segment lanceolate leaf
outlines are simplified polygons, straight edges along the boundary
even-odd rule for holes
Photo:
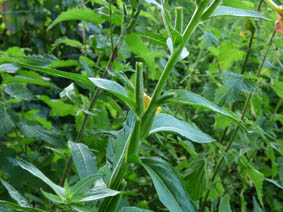
[[[134,207],[125,207],[121,209],[117,212],[153,212],[148,210],[147,210]]]
[[[135,110],[135,104],[128,96],[125,89],[119,84],[114,81],[109,80],[105,79],[95,78],[89,78],[96,86],[102,89],[107,91],[112,94],[118,98],[123,102],[128,105],[134,110]]]
[[[96,181],[95,185],[90,191],[85,194],[85,197],[80,198],[75,201],[78,202],[85,202],[92,201],[105,198],[106,197],[115,196],[121,192],[113,190],[112,189],[108,189],[102,179],[100,179]]]
[[[0,211],[3,212],[46,212],[44,211],[39,209],[29,208],[22,207],[14,203],[9,202],[0,200]]]
[[[229,113],[223,110],[219,107],[205,98],[199,95],[189,91],[181,90],[174,90],[169,92],[171,92],[177,93],[176,94],[176,97],[174,97],[168,100],[168,103],[178,103],[182,104],[193,105],[205,108],[221,114],[231,119],[239,124],[240,124],[240,121]]]
[[[36,66],[27,64],[19,63],[19,65],[25,68],[31,69],[32,70],[37,71],[50,75],[58,77],[61,77],[69,79],[80,82],[86,85],[87,86],[92,87],[93,85],[90,80],[86,77],[82,75],[78,74],[61,71],[54,69],[43,67]]]
[[[152,179],[160,200],[169,210],[171,212],[192,212],[196,211],[194,206],[191,201],[182,184],[178,176],[172,167],[165,161],[159,158],[154,157],[150,158],[146,158],[142,159],[142,163],[144,167]]]
[[[149,133],[150,134],[156,133],[157,132],[166,131],[173,132],[185,137],[190,140],[199,143],[207,143],[215,141],[213,138],[198,129],[198,128],[187,123],[177,119],[174,117],[168,114],[157,114],[155,118],[151,129]]]
[[[31,173],[33,175],[37,177],[47,184],[56,194],[63,197],[65,192],[64,193],[64,188],[63,188],[59,186],[54,183],[48,178],[38,169],[32,164],[28,162],[21,159],[17,159],[17,164],[18,162],[19,166]]]
[[[276,80],[274,80],[272,87],[272,88],[280,98],[283,98],[283,82]]]
[[[100,24],[104,22],[104,20],[100,17],[98,16],[94,10],[86,9],[71,9],[60,14],[57,18],[48,28],[48,30],[52,28],[55,25],[61,22],[66,21],[85,21],[90,22],[94,24]]]
[[[269,21],[271,20],[263,16],[259,13],[255,11],[246,10],[235,8],[224,6],[218,6],[214,12],[212,13],[210,17],[223,16],[230,16],[243,17],[254,18],[261,19]]]
[[[23,207],[27,207],[30,208],[31,206],[27,200],[11,185],[7,182],[2,179],[1,180],[1,181],[3,185],[7,190],[10,196],[15,200],[16,200],[19,205]]]
[[[79,175],[81,179],[94,174],[97,172],[97,166],[95,157],[93,156],[91,152],[86,145],[85,145],[81,143],[76,143],[69,141],[68,145],[72,152],[72,157],[76,167]]]
[[[0,131],[0,138],[12,130],[15,126],[15,124],[12,115],[14,114],[9,110],[8,110],[4,104],[0,103],[0,123],[4,123],[6,124],[1,124]]]

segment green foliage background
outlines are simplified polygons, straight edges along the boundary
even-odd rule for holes
[[[78,157],[73,154],[82,150],[88,158],[86,165],[75,161],[67,178],[71,186],[84,177],[97,173],[105,173],[105,183],[118,154],[116,144],[122,136],[120,130],[128,124],[124,123],[128,116],[127,107],[120,101],[103,91],[99,97],[93,110],[87,111],[95,88],[88,87],[83,81],[86,77],[100,77],[105,76],[123,85],[129,98],[133,98],[135,64],[138,60],[144,63],[144,86],[146,94],[151,95],[165,65],[170,53],[166,43],[167,33],[161,20],[160,9],[149,1],[143,1],[133,32],[126,35],[111,69],[105,71],[111,53],[121,34],[126,20],[122,16],[130,17],[134,1],[114,0],[112,7],[112,24],[109,20],[109,7],[107,1],[99,0],[44,0],[1,0],[0,47],[0,177],[2,184],[0,188],[0,211],[12,207],[16,212],[16,201],[21,195],[28,202],[20,204],[45,211],[71,211],[75,209],[62,204],[55,204],[40,191],[53,192],[43,181],[23,169],[16,160],[20,158],[30,162],[55,183],[59,185],[69,156]],[[208,197],[210,202],[205,211],[270,211],[279,212],[283,210],[283,117],[282,113],[283,83],[283,43],[280,33],[276,34],[265,62],[260,80],[256,85],[256,71],[266,51],[267,42],[273,31],[276,18],[275,12],[264,3],[260,13],[270,20],[230,17],[217,17],[206,21],[195,30],[186,47],[190,54],[176,65],[166,85],[166,90],[185,88],[204,97],[227,111],[233,111],[239,119],[249,92],[254,92],[248,111],[243,123],[247,130],[240,130],[229,152],[225,152],[225,146],[236,127],[234,122],[222,115],[203,108],[189,105],[167,104],[161,110],[197,127],[217,141],[212,143],[202,144],[195,143],[185,136],[164,132],[153,134],[142,143],[139,154],[144,157],[156,156],[168,162],[181,179],[187,192],[194,203],[199,206],[207,190],[211,191]],[[126,175],[127,187],[119,208],[133,206],[152,211],[167,211],[157,195],[151,178],[142,166],[130,165]],[[63,12],[75,8],[91,8],[99,17],[92,21],[64,21],[49,29],[50,24]],[[21,63],[73,73],[83,76],[77,81],[54,76],[15,64],[13,58],[17,58]],[[184,23],[188,22],[194,10],[195,0],[166,1],[165,6],[173,17],[176,6],[182,6],[184,10]],[[256,10],[258,1],[252,0],[223,0],[222,5],[248,10]],[[222,155],[224,156],[223,170],[212,185],[211,179],[217,159]],[[82,125],[84,114],[90,114],[85,131],[78,146],[74,143]],[[255,35],[244,74],[241,73],[253,30]],[[90,211],[97,207],[98,201],[93,201],[83,210]],[[19,192],[19,196],[10,193],[14,188]],[[145,164],[157,161],[144,159]],[[83,166],[86,172],[77,170]],[[110,38],[113,32],[113,44]]]

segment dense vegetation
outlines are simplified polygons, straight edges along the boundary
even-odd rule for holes
[[[137,0],[0,0],[1,20],[0,35],[0,211],[27,211],[132,212],[164,211],[177,212],[212,211],[227,212],[231,211],[254,212],[270,211],[283,212],[283,39],[283,9],[282,2],[267,0],[178,0],[173,1]]]

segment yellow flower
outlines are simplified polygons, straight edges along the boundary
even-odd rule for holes
[[[144,95],[144,105],[145,109],[147,109],[150,103],[151,99],[150,95],[149,97],[145,92]],[[161,107],[158,107],[156,113],[157,114],[159,114],[161,111]]]

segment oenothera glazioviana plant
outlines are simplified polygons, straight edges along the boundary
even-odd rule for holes
[[[160,7],[163,21],[168,35],[167,44],[170,51],[170,56],[156,85],[149,104],[144,104],[145,96],[143,85],[143,66],[141,62],[136,63],[135,84],[133,88],[134,98],[130,97],[124,87],[114,81],[101,78],[88,78],[84,76],[60,71],[43,67],[39,67],[21,62],[17,62],[20,66],[53,75],[64,77],[78,81],[90,87],[96,86],[101,90],[108,92],[131,109],[123,129],[119,132],[115,144],[111,144],[114,150],[111,172],[108,177],[104,177],[104,167],[92,176],[80,170],[80,165],[76,163],[77,154],[82,151],[84,158],[89,156],[90,152],[84,144],[69,142],[76,167],[82,179],[70,187],[66,180],[64,188],[55,184],[35,167],[25,161],[19,160],[19,165],[41,179],[52,188],[56,195],[42,191],[45,197],[57,204],[65,205],[66,210],[88,211],[97,209],[98,212],[116,212],[126,186],[125,175],[130,164],[135,163],[143,166],[151,177],[159,198],[168,210],[172,212],[192,212],[197,210],[197,206],[192,202],[177,174],[168,162],[156,157],[140,157],[139,152],[140,144],[152,134],[163,131],[174,132],[194,142],[201,143],[215,142],[214,139],[196,127],[192,125],[177,119],[173,116],[165,113],[160,113],[159,107],[165,104],[185,104],[199,106],[213,111],[231,119],[245,131],[245,128],[237,117],[231,113],[224,110],[201,96],[186,90],[178,90],[164,91],[167,80],[177,62],[188,56],[188,52],[185,46],[197,26],[213,16],[244,16],[254,18],[267,19],[258,13],[251,11],[242,10],[223,6],[219,6],[221,0],[197,0],[195,10],[188,23],[183,30],[183,8],[177,7],[175,11],[175,23],[173,27],[171,17],[163,2],[154,4]],[[76,20],[100,22],[100,17],[89,10],[80,9],[64,13],[55,20],[51,26],[63,21]],[[131,1],[132,7],[139,8],[136,6],[143,3],[139,1]],[[96,200],[101,200],[96,204],[88,204]],[[96,164],[89,163],[88,167]],[[96,15],[92,20],[91,15]]]

